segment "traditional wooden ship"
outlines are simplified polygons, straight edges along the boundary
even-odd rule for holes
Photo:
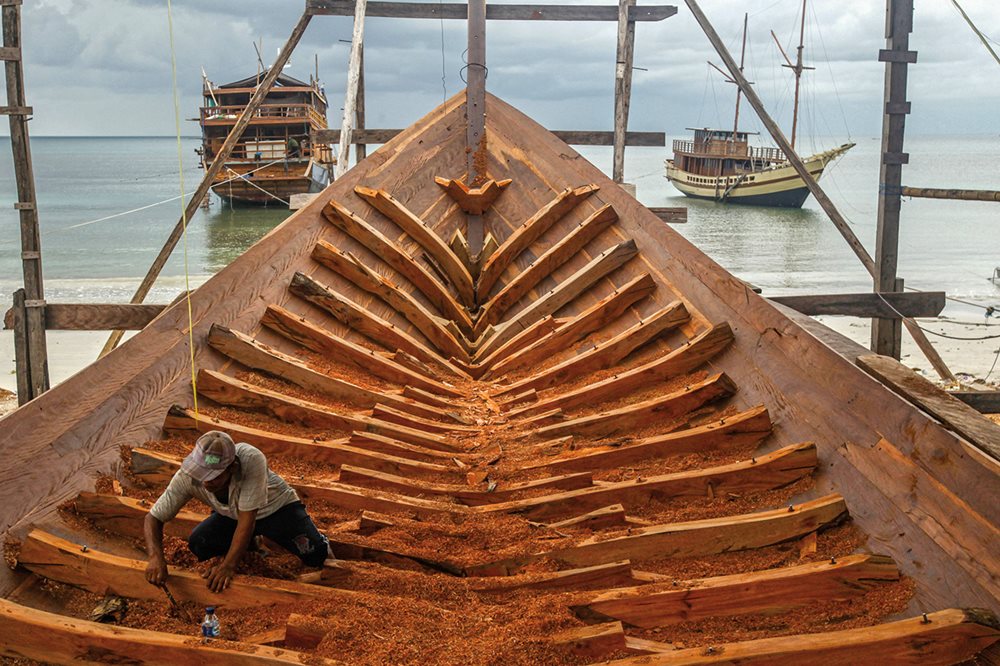
[[[693,140],[677,140],[673,141],[674,159],[666,161],[666,178],[681,192],[689,197],[720,202],[764,206],[800,208],[809,196],[808,188],[779,148],[751,146],[749,142],[750,132],[723,130],[703,128],[694,130]],[[847,143],[802,159],[811,176],[818,180],[828,165],[852,148],[855,144]]]
[[[327,100],[318,80],[312,79],[307,83],[281,73],[250,121],[212,186],[213,192],[227,201],[258,204],[286,202],[294,194],[319,192],[330,183],[334,160],[330,145],[309,143],[313,132],[327,128]],[[253,76],[219,86],[204,78],[203,99],[199,120],[202,133],[201,158],[206,166],[211,164],[266,73],[266,69]]]
[[[554,135],[496,97],[489,97],[485,136],[476,157],[488,177],[468,185],[464,92],[381,147],[191,295],[190,304],[177,303],[116,350],[1,421],[0,520],[8,563],[0,578],[0,654],[52,663],[208,664],[587,664],[917,664],[997,663],[1000,599],[998,461],[899,396],[704,255]],[[167,525],[171,570],[166,592],[146,583],[139,537],[148,507],[200,433],[217,428],[261,449],[303,496],[339,558],[318,571],[302,572],[282,558],[249,558],[233,586],[221,595],[209,592],[182,541],[205,514],[195,505]],[[200,642],[197,621],[204,605],[217,607],[226,640]],[[482,254],[470,258],[464,237],[468,216],[477,216],[489,231]],[[116,619],[110,625],[89,620],[94,607]]]

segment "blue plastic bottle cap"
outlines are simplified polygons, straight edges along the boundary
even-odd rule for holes
[[[209,614],[214,614],[215,608],[216,607],[208,606],[210,607],[206,607],[206,613]]]

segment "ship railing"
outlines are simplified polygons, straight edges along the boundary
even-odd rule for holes
[[[318,121],[322,116],[309,104],[262,104],[254,114],[255,118],[303,118]],[[245,107],[237,105],[230,106],[213,106],[201,107],[201,120],[236,120]]]
[[[786,157],[780,149],[769,147],[756,147],[748,146],[744,143],[732,143],[719,141],[705,142],[697,142],[689,140],[673,140],[673,151],[711,157],[739,157],[768,162],[775,161],[785,161]]]
[[[293,157],[289,155],[286,141],[281,138],[263,138],[236,142],[230,154],[230,160],[237,161],[253,161],[270,162],[275,160],[296,159],[307,159],[311,157],[321,162],[328,162],[332,160],[332,152],[329,146],[321,145],[314,146],[304,141],[300,141],[299,152]],[[222,146],[223,138],[209,144],[207,157],[210,161]]]

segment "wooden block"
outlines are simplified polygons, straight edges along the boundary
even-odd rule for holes
[[[288,618],[285,629],[285,645],[290,648],[308,650],[315,649],[329,630],[322,619],[295,613],[291,613]]]
[[[473,587],[475,591],[483,593],[499,593],[523,589],[546,590],[568,590],[584,588],[598,588],[602,589],[634,585],[635,581],[632,575],[631,562],[627,560],[622,561],[537,575],[512,576],[498,580],[500,585]]]
[[[552,636],[551,640],[555,645],[565,648],[577,656],[595,659],[614,652],[623,651],[625,647],[625,638],[624,629],[621,622],[610,622],[604,624],[582,627],[558,633]]]
[[[387,527],[393,527],[395,523],[372,512],[368,511],[364,511],[361,516],[358,531],[362,535],[368,536],[378,531]]]
[[[324,586],[327,587],[341,587],[349,580],[353,573],[347,566],[335,559],[328,559],[320,570],[309,572],[299,575],[296,579],[298,582]]]

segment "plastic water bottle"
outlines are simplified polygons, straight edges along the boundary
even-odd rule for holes
[[[215,607],[206,607],[206,613],[203,621],[201,625],[203,640],[207,641],[209,639],[220,637],[220,623],[218,618],[215,613]]]

